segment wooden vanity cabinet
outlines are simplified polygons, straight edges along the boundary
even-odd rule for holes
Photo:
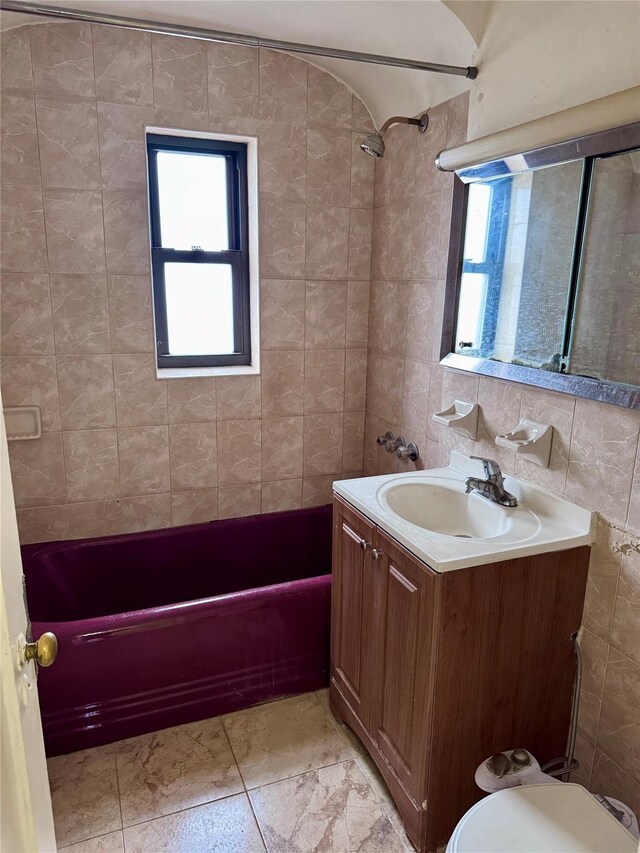
[[[475,770],[481,760],[498,751],[519,746],[527,747],[542,763],[565,754],[576,665],[570,637],[580,627],[590,549],[584,547],[437,574],[342,499],[334,498],[333,572],[330,705],[335,715],[354,730],[369,751],[384,778],[402,816],[407,834],[420,853],[427,853],[447,841],[460,817],[484,795],[474,783]]]

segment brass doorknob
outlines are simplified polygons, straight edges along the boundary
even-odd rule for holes
[[[45,632],[39,637],[37,641],[26,643],[24,653],[26,661],[35,660],[39,666],[48,667],[53,664],[56,659],[58,650],[58,642],[56,636],[50,632]]]

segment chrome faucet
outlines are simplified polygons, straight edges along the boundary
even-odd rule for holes
[[[493,460],[475,456],[471,456],[472,459],[482,462],[486,479],[484,480],[474,477],[468,477],[465,481],[466,493],[475,492],[497,504],[508,507],[514,507],[518,505],[517,498],[504,489],[502,472],[498,463]]]

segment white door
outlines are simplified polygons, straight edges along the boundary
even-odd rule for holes
[[[10,473],[4,418],[0,416],[0,586],[1,702],[0,805],[0,850],[4,853],[46,853],[56,850],[54,829],[36,682],[37,673],[34,661],[21,661],[28,621],[23,592],[23,576],[15,509]]]

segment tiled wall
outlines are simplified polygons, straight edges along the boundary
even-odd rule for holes
[[[422,453],[418,468],[446,463],[451,447],[498,459],[504,470],[540,484],[599,513],[598,533],[590,568],[582,645],[585,662],[579,721],[578,756],[583,766],[576,779],[626,801],[640,814],[640,464],[638,457],[640,413],[502,381],[443,369],[437,364],[449,233],[452,178],[437,172],[432,161],[438,150],[465,140],[467,97],[462,96],[431,110],[431,129],[422,137],[412,127],[396,126],[387,136],[385,157],[376,164],[368,377],[365,440],[365,473],[370,474],[415,467],[412,463],[400,463],[375,445],[375,436],[389,429],[417,442]],[[530,416],[555,426],[550,468],[541,469],[494,445],[494,435],[514,427],[521,416]],[[477,442],[449,435],[430,419],[433,412],[450,404],[455,397],[478,402],[482,408]]]
[[[362,471],[374,162],[358,150],[361,135],[373,126],[364,105],[334,78],[291,55],[80,24],[25,26],[2,34],[2,392],[5,406],[35,404],[42,408],[44,434],[40,440],[9,443],[20,530],[24,542],[99,535],[321,503],[329,499],[331,480]],[[154,368],[143,130],[145,125],[257,135],[259,139],[262,372],[260,376],[156,380]]]

